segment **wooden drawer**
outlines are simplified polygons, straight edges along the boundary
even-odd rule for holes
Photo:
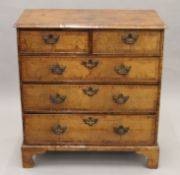
[[[20,42],[19,43],[19,48],[21,52],[78,52],[87,53],[89,49],[88,48],[88,33],[83,31],[68,31],[48,30],[22,30],[19,35]]]
[[[85,115],[81,115],[77,114],[73,115],[36,115],[24,115],[24,122],[25,144],[56,144],[63,145],[63,144],[70,145],[140,145],[150,145],[154,144],[155,140],[156,126],[156,117],[149,115],[134,115],[130,116],[122,115]]]
[[[127,55],[147,55],[156,56],[160,55],[160,51],[162,46],[161,39],[161,32],[159,31],[138,31],[134,30],[130,31],[126,30],[120,30],[118,31],[95,31],[93,34],[93,52],[96,53],[118,54]]]
[[[22,80],[28,82],[37,81],[41,82],[46,81],[50,82],[75,81],[91,81],[95,82],[102,81],[131,82],[158,82],[160,79],[160,68],[159,70],[160,63],[160,59],[155,57],[145,58],[138,57],[130,58],[112,57],[114,58],[105,57],[101,58],[95,57],[88,58],[88,57],[81,58],[65,57],[57,57],[33,56],[35,57],[29,56],[22,56],[21,59],[22,64],[21,70],[22,68]]]
[[[69,112],[73,111],[92,112],[156,112],[158,108],[158,103],[159,87],[154,85],[101,85],[96,85],[92,84],[88,85],[42,85],[24,84],[22,90],[24,111],[29,112],[47,112],[45,113],[54,112]]]

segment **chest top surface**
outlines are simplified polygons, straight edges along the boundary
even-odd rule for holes
[[[72,29],[127,29],[164,29],[164,24],[158,15],[154,10],[103,10],[90,10],[84,9],[85,10],[76,9],[72,10],[66,9],[50,9],[52,10],[46,9],[28,9],[30,10],[25,10],[21,16],[16,23],[16,28],[49,28]]]

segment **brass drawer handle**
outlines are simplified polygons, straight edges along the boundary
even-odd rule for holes
[[[98,119],[96,118],[88,117],[87,119],[83,119],[83,122],[88,125],[91,126],[95,125],[98,121]]]
[[[86,68],[91,69],[95,68],[99,63],[98,61],[94,61],[91,59],[90,59],[86,61],[82,61],[82,63]]]
[[[67,97],[60,94],[56,93],[55,95],[50,95],[50,99],[53,104],[60,104],[64,102],[66,98]]]
[[[127,102],[129,98],[129,96],[124,96],[123,94],[119,94],[117,95],[113,95],[112,98],[115,103],[119,104],[123,104]]]
[[[50,34],[42,37],[43,41],[47,44],[56,44],[57,43],[59,39],[59,35],[56,35]]]
[[[114,68],[115,72],[119,74],[120,75],[127,75],[129,72],[131,68],[131,66],[125,66],[124,64],[120,64],[122,65],[117,66]]]
[[[51,72],[54,74],[58,75],[62,75],[66,68],[67,67],[57,64],[51,67]]]
[[[139,37],[138,35],[135,35],[131,33],[126,34],[128,35],[122,36],[122,38],[121,38],[124,43],[129,45],[134,44],[136,43]]]
[[[98,91],[98,89],[97,88],[89,87],[87,89],[83,89],[83,92],[88,96],[94,96]]]
[[[64,127],[58,124],[57,124],[53,126],[52,126],[51,130],[52,130],[54,134],[59,135],[63,134],[67,129],[67,127]]]
[[[121,136],[126,134],[129,130],[129,128],[127,127],[123,127],[125,126],[121,125],[117,127],[112,128],[114,129],[112,130],[117,134]]]

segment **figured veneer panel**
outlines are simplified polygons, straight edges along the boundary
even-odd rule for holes
[[[160,81],[160,70],[159,68],[161,59],[156,57],[135,57],[131,58],[127,57],[82,57],[73,58],[75,57],[51,56],[21,56],[21,60],[22,80],[26,82],[47,82],[52,83],[50,82],[76,81],[74,82],[82,81],[86,82],[90,81],[99,82],[104,82],[113,81],[117,82],[142,83],[147,82],[156,83]]]
[[[117,116],[109,115],[84,115],[76,114],[68,115],[64,114],[52,115],[44,115],[46,114],[39,115],[37,114],[31,115],[28,114],[24,116],[25,124],[25,144],[43,144],[76,145],[131,145],[153,145],[155,142],[155,136],[156,116],[150,115],[115,115]],[[92,125],[86,124],[91,121]],[[92,121],[97,121],[93,123]],[[56,128],[55,130],[52,128]]]
[[[17,28],[24,28],[45,29],[49,28],[66,29],[72,28],[73,29],[164,29],[164,22],[160,18],[157,13],[153,10],[135,10],[103,9],[26,9],[22,15],[17,22],[16,25]]]
[[[89,50],[89,45],[88,40],[89,42],[88,36],[88,32],[82,31],[67,31],[47,30],[21,30],[19,34],[20,41],[19,44],[19,50],[20,52],[29,53],[38,53],[61,52],[68,52],[87,53]]]
[[[161,32],[159,31],[146,31],[126,30],[110,31],[106,31],[101,30],[93,32],[93,53],[107,54],[111,54],[132,55],[144,56],[148,55],[153,56],[158,56],[161,54],[160,50],[162,46],[161,39]]]
[[[96,85],[92,84],[86,85],[42,85],[24,84],[22,91],[23,97],[24,111],[29,112],[62,112],[75,111],[97,112],[95,111],[104,112],[157,112],[158,108],[158,102],[159,86],[151,85],[152,86],[146,85]]]

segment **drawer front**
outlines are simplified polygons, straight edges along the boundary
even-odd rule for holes
[[[73,111],[92,112],[145,112],[155,112],[158,107],[158,103],[159,87],[154,85],[149,86],[145,85],[93,85],[95,84],[87,85],[27,85],[23,85],[22,94],[23,92],[23,102],[24,110],[28,112],[32,111],[37,112],[63,112],[61,111],[69,112]]]
[[[72,80],[79,81],[77,80],[88,81],[106,81],[129,82],[158,82],[160,79],[159,75],[159,71],[160,59],[155,57],[145,58],[138,57],[132,58],[110,58],[106,57],[102,58],[90,58],[86,57],[82,58],[64,57],[45,57],[41,56],[37,57],[31,57],[33,56],[27,57],[21,57],[22,64],[22,80],[25,81],[50,81],[48,82],[55,81],[59,81]]]
[[[160,55],[161,43],[161,32],[155,31],[97,31],[93,33],[93,52],[96,53],[104,53],[128,55],[150,55],[155,56]]]
[[[80,31],[82,32],[76,31],[58,31],[52,30],[46,31],[42,30],[38,31],[28,30],[23,31],[24,30],[20,31],[20,39],[19,48],[21,52],[80,52],[84,53],[88,52],[88,33],[86,32]]]
[[[25,143],[28,144],[53,144],[80,145],[151,145],[155,144],[156,120],[156,116],[146,115],[134,115],[130,116],[122,115],[81,115],[77,114],[73,115],[38,115],[24,115],[24,121]]]

